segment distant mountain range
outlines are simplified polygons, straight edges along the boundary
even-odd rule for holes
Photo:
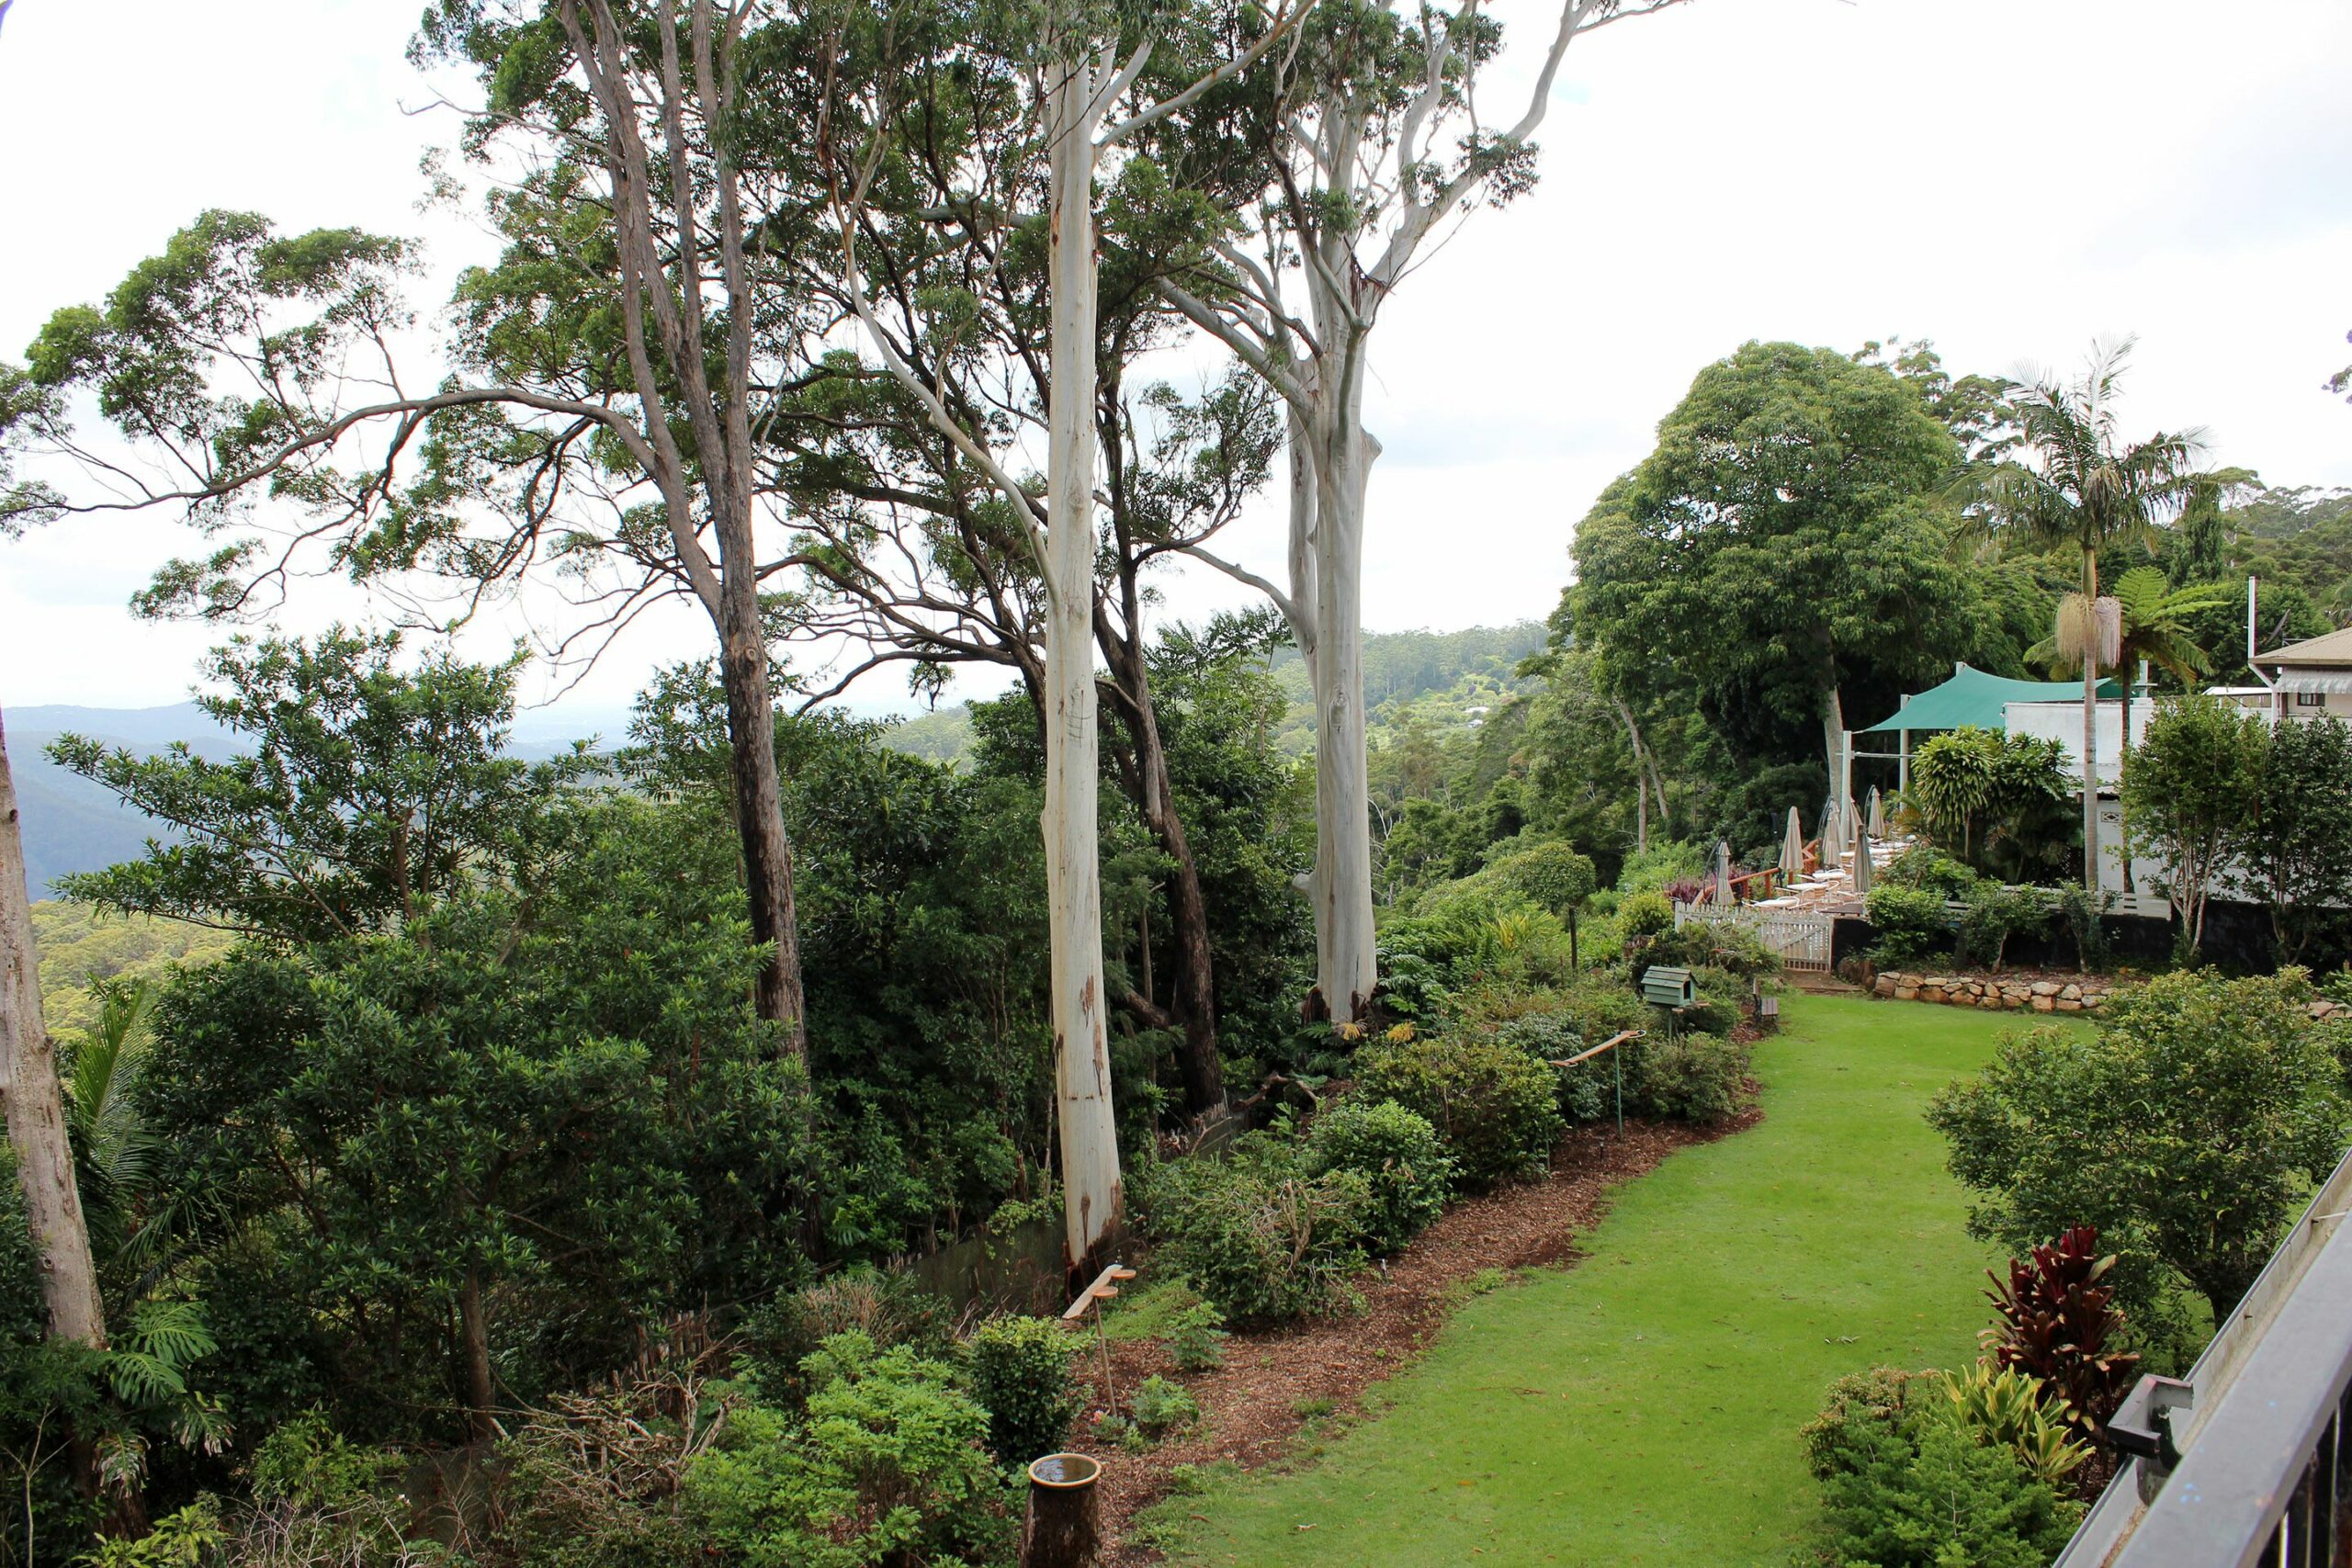
[[[149,839],[171,840],[171,829],[123,804],[109,792],[51,761],[46,748],[62,734],[74,733],[143,754],[183,741],[201,756],[219,760],[238,750],[237,738],[192,702],[132,709],[53,705],[12,708],[5,714],[8,757],[18,799],[30,894],[36,900],[51,896],[51,882],[62,875],[97,869],[143,856]],[[516,723],[515,755],[536,759],[555,754],[571,745],[570,733],[618,742],[627,716],[616,716],[610,727],[594,722],[606,716],[598,713],[569,720],[542,716]]]
[[[53,705],[10,709],[5,715],[7,749],[18,798],[32,897],[49,897],[52,879],[141,857],[150,838],[171,839],[172,830],[49,760],[45,748],[62,734],[75,733],[145,754],[181,741],[209,759],[234,754],[238,739],[192,702],[133,709]],[[1364,648],[1366,695],[1375,727],[1415,699],[1448,691],[1470,677],[1510,686],[1510,667],[1544,641],[1545,627],[1532,622],[1507,626],[1366,635]],[[625,711],[558,707],[519,713],[513,727],[514,754],[537,760],[568,749],[576,739],[594,738],[603,749],[624,742],[628,716]],[[889,726],[883,743],[951,766],[962,762],[972,739],[969,708],[960,704]],[[1276,742],[1295,753],[1311,748],[1314,714],[1303,664],[1294,650],[1283,649],[1271,660],[1272,675],[1292,703]]]
[[[107,709],[60,705],[9,709],[5,716],[8,759],[18,801],[30,896],[36,900],[50,896],[49,883],[55,877],[140,857],[150,837],[169,837],[163,826],[119,802],[111,793],[59,767],[46,755],[49,744],[64,733],[76,733],[141,752],[155,751],[182,739],[201,754],[214,758],[233,752],[234,738],[191,702],[143,709]]]

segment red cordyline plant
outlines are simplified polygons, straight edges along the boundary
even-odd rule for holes
[[[2078,1224],[2032,1251],[2030,1262],[2011,1258],[2007,1286],[1988,1270],[1995,1288],[1985,1292],[2001,1317],[1998,1325],[1980,1332],[1980,1343],[1998,1367],[2014,1367],[2039,1379],[2064,1403],[2066,1419],[2094,1439],[2103,1441],[2105,1425],[2134,1382],[2139,1356],[2115,1348],[2125,1326],[2126,1315],[2112,1304],[2113,1288],[2100,1283],[2115,1264],[2114,1256],[2098,1257],[2097,1227]]]

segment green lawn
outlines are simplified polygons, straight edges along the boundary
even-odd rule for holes
[[[1938,1086],[1980,1064],[2014,1018],[1833,996],[1790,996],[1783,1032],[1758,1049],[1767,1119],[1749,1132],[1679,1155],[1621,1191],[1580,1264],[1469,1302],[1417,1367],[1377,1392],[1386,1409],[1343,1434],[1292,1474],[1240,1479],[1162,1511],[1191,1525],[1176,1561],[1220,1564],[1782,1564],[1816,1518],[1815,1485],[1803,1468],[1796,1435],[1833,1378],[1879,1363],[1951,1366],[1971,1359],[1986,1311],[1978,1291],[1990,1255],[1962,1234],[1963,1201],[1919,1112]]]

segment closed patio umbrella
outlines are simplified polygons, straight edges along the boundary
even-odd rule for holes
[[[1873,840],[1885,838],[1885,826],[1881,794],[1877,786],[1873,786],[1868,798],[1867,812],[1869,834]]]
[[[1872,866],[1870,838],[1862,831],[1859,821],[1856,827],[1851,876],[1853,891],[1859,896],[1867,894],[1871,889]]]
[[[1792,885],[1803,873],[1804,841],[1798,810],[1792,806],[1788,812],[1787,824],[1779,861],[1779,867],[1785,884]]]
[[[1715,896],[1717,901],[1727,907],[1736,901],[1732,883],[1731,860],[1727,841],[1719,840],[1716,860]]]
[[[1826,871],[1836,870],[1841,863],[1844,832],[1839,804],[1833,796],[1825,811],[1820,827],[1820,868]]]

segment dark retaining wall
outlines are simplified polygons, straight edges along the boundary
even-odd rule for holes
[[[2267,907],[2233,901],[2212,900],[2208,904],[2200,955],[2205,961],[2234,973],[2267,973],[2276,968],[2278,961]],[[2110,915],[2106,920],[2111,964],[2136,968],[2158,968],[2171,960],[2177,921],[2143,917]],[[2062,970],[2075,967],[2074,943],[2060,922],[2049,937],[2013,936],[2005,952],[2005,966]],[[1849,956],[1865,953],[1877,932],[1866,919],[1837,918],[1832,924],[1832,968]],[[2313,942],[2301,961],[2316,974],[2324,974],[2352,962],[2352,951],[2340,940]]]

